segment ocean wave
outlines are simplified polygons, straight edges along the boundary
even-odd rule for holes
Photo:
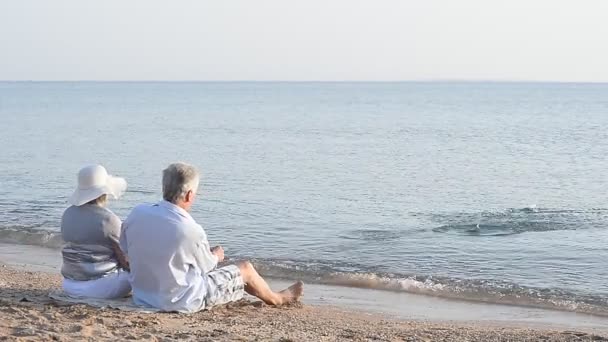
[[[382,241],[390,241],[401,237],[403,233],[402,231],[394,230],[368,229],[354,229],[338,236],[342,239],[353,240],[372,240],[377,242]]]
[[[276,278],[299,279],[312,283],[414,293],[454,299],[492,303],[539,307],[608,316],[608,293],[586,293],[556,288],[539,288],[527,287],[501,280],[491,280],[467,279],[415,274],[381,273],[372,268],[362,266],[357,264],[330,262],[326,260],[299,260],[253,259],[255,264],[263,275]],[[510,209],[502,211],[477,213],[433,214],[433,220],[443,223],[432,230],[439,233],[475,235],[505,235],[561,229],[582,229],[588,227],[600,227],[604,229],[608,214],[607,209],[573,210],[546,209],[533,207],[520,209]],[[0,227],[0,242],[5,243],[27,244],[56,249],[61,248],[63,242],[59,231],[49,229],[44,223],[30,226],[8,226]],[[355,238],[372,239],[378,241],[387,241],[397,237],[394,231],[378,229],[359,229],[352,234]]]
[[[608,219],[608,209],[594,209],[584,210],[539,208],[533,206],[525,208],[469,213],[432,214],[429,219],[442,225],[432,228],[434,232],[460,235],[483,236],[500,236],[517,234],[529,232],[539,232],[563,230],[572,230],[605,227],[605,223]]]
[[[539,288],[525,287],[504,281],[492,280],[477,280],[442,277],[359,271],[344,271],[325,265],[321,262],[305,262],[284,260],[254,259],[253,261],[260,274],[271,278],[300,279],[305,282],[329,285],[412,293],[459,300],[508,305],[514,305],[568,311],[604,316],[608,316],[608,296],[577,293],[555,288]]]
[[[126,191],[126,193],[131,193],[144,194],[148,194],[148,195],[152,194],[156,194],[158,192],[144,189],[129,189],[129,187]]]
[[[61,233],[56,231],[41,229],[39,224],[34,226],[20,226],[0,227],[0,242],[5,243],[22,244],[39,246],[49,248],[61,248],[63,241],[61,237]]]

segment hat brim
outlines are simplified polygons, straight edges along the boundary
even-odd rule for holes
[[[110,196],[114,199],[118,199],[126,190],[127,184],[124,178],[114,177],[109,175],[104,186],[90,188],[88,189],[76,189],[67,201],[73,206],[80,206],[96,199],[105,194]]]

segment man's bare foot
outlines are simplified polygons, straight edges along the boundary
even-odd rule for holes
[[[282,300],[281,304],[283,305],[293,303],[299,301],[303,295],[303,285],[304,285],[302,281],[298,281],[286,289],[279,292],[279,295],[281,295]]]

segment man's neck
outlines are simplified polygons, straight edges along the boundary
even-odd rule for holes
[[[190,206],[191,205],[187,205],[184,201],[179,201],[175,203],[173,203],[173,204],[181,208],[187,212],[189,212]]]

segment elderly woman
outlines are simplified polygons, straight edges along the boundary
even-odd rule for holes
[[[131,289],[128,279],[128,264],[125,257],[118,244],[121,231],[121,220],[111,211],[105,207],[109,196],[118,199],[126,189],[126,181],[122,178],[109,176],[104,166],[96,165],[82,168],[78,175],[78,187],[69,199],[70,207],[64,211],[61,222],[61,229],[62,237],[65,243],[62,251],[63,263],[61,272],[63,276],[63,289],[67,294],[80,297],[105,298],[119,298],[128,295]]]

